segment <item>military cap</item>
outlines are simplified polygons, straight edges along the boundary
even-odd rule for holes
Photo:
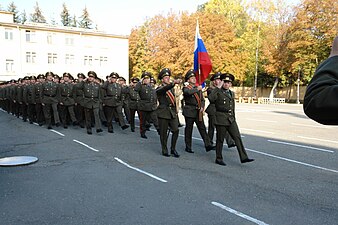
[[[67,77],[71,78],[71,74],[66,72],[64,74],[63,72],[63,77]]]
[[[89,71],[87,75],[89,76],[87,77],[92,77],[97,78],[97,74],[93,71]]]
[[[85,79],[86,78],[84,74],[82,73],[78,73],[77,76],[78,78],[82,78]]]
[[[137,77],[132,77],[131,80],[131,82],[136,83],[140,81],[141,80]]]
[[[36,80],[37,79],[36,76],[32,76],[31,75],[30,80]]]
[[[53,78],[54,74],[54,73],[50,71],[48,72],[46,72],[45,76],[47,77],[48,76],[52,76]]]
[[[156,79],[152,77],[150,79],[150,83],[156,84]]]
[[[37,77],[37,79],[45,79],[44,75],[43,74],[39,74]]]
[[[146,71],[142,73],[141,78],[146,79],[147,78],[151,78],[152,76],[153,75],[149,72],[146,72]]]
[[[187,82],[188,81],[190,77],[196,77],[195,71],[192,69],[191,69],[188,71],[187,72],[185,76],[185,82]]]
[[[57,79],[61,79],[59,78],[61,77],[56,74],[54,74],[53,78]]]
[[[30,80],[30,77],[28,76],[26,76],[22,79],[25,80]]]
[[[115,79],[119,78],[119,77],[118,73],[114,72],[112,72],[109,77],[112,78],[117,78]]]
[[[162,78],[166,76],[171,76],[171,70],[169,68],[165,68],[161,70],[158,76],[158,79],[160,80],[164,79]]]
[[[233,75],[229,73],[225,73],[224,76],[223,81],[226,81],[233,82],[235,78],[234,75]]]
[[[120,78],[119,76],[119,80],[127,81],[126,80],[125,78],[121,76]]]
[[[223,80],[225,75],[226,74],[224,74],[220,72],[216,72],[218,73],[213,74],[211,78],[209,79],[212,81],[216,80],[217,79]]]

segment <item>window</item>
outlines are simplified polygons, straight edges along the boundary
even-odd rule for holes
[[[66,37],[65,40],[65,45],[73,46],[74,44],[74,38],[72,37]]]
[[[14,72],[14,60],[10,59],[6,59],[6,71],[9,72]]]
[[[10,29],[5,29],[5,40],[13,40],[13,31]]]
[[[26,42],[35,42],[35,31],[26,30]]]
[[[85,65],[90,66],[92,65],[93,57],[91,56],[84,56],[84,65],[87,66]]]
[[[107,64],[107,57],[100,56],[100,66],[106,66]]]
[[[70,65],[74,64],[74,55],[72,54],[66,54],[65,59],[65,63],[66,65]]]
[[[55,38],[55,34],[53,33],[48,33],[47,36],[47,43],[50,44],[54,44]]]
[[[57,62],[57,54],[55,53],[48,53],[48,64],[56,64]]]
[[[30,63],[34,64],[36,60],[36,52],[26,52],[26,63]]]

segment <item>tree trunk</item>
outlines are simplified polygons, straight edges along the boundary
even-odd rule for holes
[[[278,82],[278,77],[276,77],[274,84],[270,92],[269,98],[271,102],[273,100],[271,99],[275,97],[275,93]]]

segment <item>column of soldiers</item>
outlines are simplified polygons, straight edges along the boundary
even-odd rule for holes
[[[0,107],[9,113],[17,117],[21,117],[24,122],[36,123],[40,126],[45,125],[49,130],[54,126],[62,126],[67,129],[69,125],[86,128],[87,134],[91,135],[94,126],[97,133],[103,132],[102,125],[106,126],[109,133],[114,133],[113,125],[114,121],[124,130],[130,127],[131,132],[135,132],[135,116],[137,112],[140,122],[140,134],[141,138],[147,139],[146,133],[152,125],[156,128],[160,138],[162,156],[168,157],[172,156],[177,158],[180,156],[176,148],[177,141],[181,125],[178,117],[180,98],[176,93],[183,93],[182,112],[185,119],[185,152],[194,153],[192,146],[192,139],[193,125],[196,124],[205,146],[205,151],[216,150],[216,164],[225,165],[222,155],[223,142],[225,138],[229,148],[236,146],[242,163],[254,161],[248,157],[243,145],[238,127],[235,118],[235,94],[229,89],[234,78],[231,74],[216,73],[210,78],[214,85],[207,90],[207,95],[210,103],[206,111],[209,119],[209,126],[207,130],[203,120],[203,115],[205,108],[205,101],[202,88],[196,84],[196,73],[191,69],[184,76],[185,83],[180,79],[172,79],[171,69],[165,68],[160,71],[157,78],[160,84],[156,84],[156,80],[151,72],[143,72],[140,78],[132,77],[129,85],[126,84],[126,80],[114,72],[107,76],[105,81],[99,78],[94,71],[88,71],[87,76],[79,72],[76,79],[69,73],[65,73],[60,77],[52,72],[24,78],[3,83],[0,86]],[[213,135],[216,126],[216,146],[213,146]],[[170,155],[169,153],[167,143],[171,133]]]

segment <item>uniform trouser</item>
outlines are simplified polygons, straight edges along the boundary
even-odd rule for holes
[[[60,105],[61,115],[61,119],[63,124],[66,125],[67,125],[69,117],[70,117],[70,118],[73,123],[77,121],[76,116],[75,118],[74,105],[67,105],[69,106],[64,105]]]
[[[148,122],[152,121],[154,125],[157,130],[159,129],[158,123],[158,119],[155,111],[141,111],[140,109],[140,132],[141,134],[145,134],[146,130],[146,122]]]
[[[75,108],[74,108],[77,120],[80,124],[80,125],[84,126],[85,118],[84,114],[84,110],[83,106],[81,106],[78,102],[75,106]]]
[[[108,105],[104,106],[104,111],[107,119],[108,129],[112,129],[112,122],[114,115],[117,115],[119,122],[120,126],[125,126],[126,124],[123,117],[122,110],[122,106],[115,106],[117,107],[110,106],[106,106]]]
[[[186,149],[192,150],[192,142],[193,124],[195,123],[202,138],[204,142],[205,147],[210,146],[211,146],[211,143],[206,131],[206,128],[202,117],[202,122],[201,120],[200,122],[198,117],[194,118],[189,117],[185,117],[186,126],[185,127],[185,139]]]
[[[138,117],[140,118],[140,114],[139,110],[135,109],[130,109],[130,122],[131,130],[135,130],[135,115],[136,111],[138,113]]]
[[[216,132],[217,130],[216,137],[216,159],[221,160],[223,159],[222,154],[222,152],[223,144],[226,132],[228,131],[230,135],[235,142],[240,158],[241,161],[248,158],[246,151],[243,144],[239,130],[236,121],[227,126],[220,125],[216,125]]]
[[[127,121],[128,121],[129,124],[130,122],[130,109],[128,104],[127,103],[123,103],[123,106],[122,106],[124,113],[125,116]]]
[[[27,110],[28,114],[28,118],[30,122],[36,122],[36,117],[35,104],[31,104],[31,103],[26,107],[28,107]]]
[[[59,115],[57,107],[58,105],[58,103],[48,103],[43,106],[43,111],[45,119],[47,126],[51,126],[52,113],[53,113],[54,121],[56,124],[60,123]]]
[[[25,122],[27,120],[28,112],[27,113],[28,109],[27,111],[28,107],[28,105],[26,103],[22,103],[21,106],[21,111],[23,119]]]
[[[39,125],[43,123],[44,118],[42,108],[42,104],[40,103],[36,103],[35,105],[35,109],[37,122]]]
[[[91,129],[91,118],[92,114],[94,115],[95,125],[96,129],[101,129],[101,125],[99,113],[99,108],[84,108],[85,114],[86,126],[87,130]]]
[[[158,119],[160,134],[160,140],[163,154],[168,154],[167,142],[169,135],[170,130],[172,133],[171,142],[171,151],[177,150],[176,149],[176,145],[178,137],[179,132],[178,125],[178,121],[177,117],[175,118],[170,119],[158,118]],[[168,132],[168,128],[169,127],[170,129]]]
[[[211,143],[213,143],[213,140],[215,128],[215,122],[216,116],[214,115],[208,115],[208,135]],[[235,143],[234,141],[229,134],[229,132],[226,132],[225,137],[226,142],[228,146],[228,147],[234,145]]]

